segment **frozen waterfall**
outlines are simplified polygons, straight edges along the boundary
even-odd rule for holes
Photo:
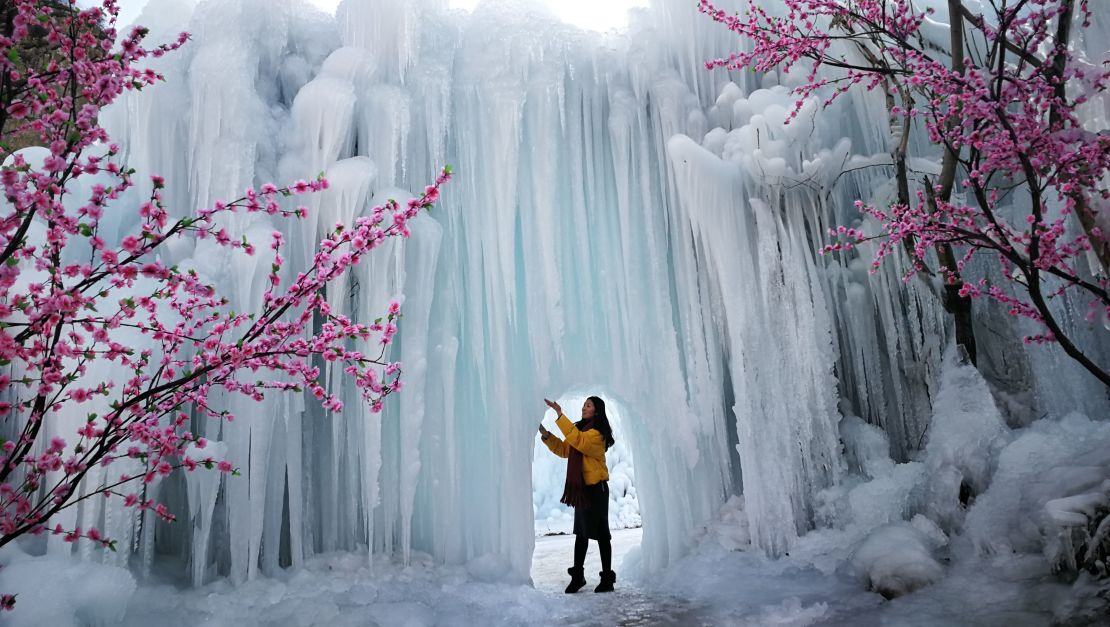
[[[741,494],[754,544],[771,554],[782,553],[815,524],[815,495],[838,482],[846,467],[838,432],[841,416],[856,415],[886,431],[895,460],[905,461],[922,443],[951,329],[940,303],[923,281],[903,285],[897,267],[868,275],[866,259],[844,260],[816,255],[828,227],[860,221],[852,200],[889,197],[889,134],[882,101],[854,93],[827,115],[808,102],[799,121],[787,126],[790,78],[706,72],[701,62],[734,47],[732,35],[697,13],[695,1],[659,0],[633,14],[627,33],[601,35],[570,28],[528,2],[489,0],[468,15],[437,0],[344,0],[334,17],[294,0],[158,0],[141,15],[154,40],[167,39],[185,24],[194,38],[181,52],[153,62],[169,82],[129,97],[105,114],[131,168],[167,177],[167,201],[177,215],[236,195],[248,185],[328,174],[332,188],[309,198],[310,220],[279,223],[257,213],[227,226],[253,238],[284,230],[294,271],[308,259],[322,231],[391,198],[403,201],[448,162],[459,173],[434,211],[412,223],[413,237],[378,250],[327,297],[337,312],[373,320],[393,298],[403,300],[405,318],[390,357],[404,361],[407,388],[374,415],[350,391],[342,414],[325,412],[310,398],[270,395],[261,404],[226,398],[238,420],[224,424],[197,417],[194,426],[242,469],[242,476],[173,475],[154,487],[179,519],[174,525],[138,518],[112,501],[90,500],[70,515],[104,523],[122,542],[119,556],[81,546],[82,556],[122,564],[138,552],[148,567],[159,553],[180,557],[195,584],[226,574],[237,583],[335,549],[395,554],[407,562],[416,550],[448,563],[496,563],[512,581],[527,581],[533,546],[532,455],[544,399],[600,394],[619,401],[626,443],[635,459],[646,568],[661,568],[688,550],[695,532],[732,496]],[[1077,372],[1064,358],[1036,362],[999,350],[1022,332],[1002,312],[989,312],[993,326],[1010,336],[985,340],[984,359],[1019,391],[1031,389],[1056,408],[1106,412],[1106,403],[1079,374],[1058,385],[1047,368]],[[219,284],[237,311],[258,305],[267,261],[178,246],[171,254]],[[342,386],[341,373],[327,372],[330,387]]]

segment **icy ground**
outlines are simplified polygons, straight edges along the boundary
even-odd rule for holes
[[[900,599],[885,601],[845,573],[823,574],[802,557],[770,561],[750,551],[697,550],[660,577],[643,581],[636,578],[641,529],[614,531],[614,563],[618,571],[617,592],[605,595],[592,593],[600,566],[594,545],[585,564],[589,586],[570,598],[562,593],[573,548],[573,535],[537,538],[531,574],[534,586],[492,582],[498,575],[495,569],[436,566],[423,557],[407,569],[376,558],[372,575],[362,554],[335,554],[315,559],[303,570],[279,578],[254,580],[235,588],[224,579],[192,591],[169,585],[141,585],[130,601],[123,621],[110,623],[131,627],[158,625],[251,627],[257,625],[306,626],[560,625],[807,626],[1038,626],[1052,623],[1047,608],[1063,587],[1048,577],[1042,562],[1030,558],[1001,560],[975,571],[958,568],[937,584]],[[13,614],[13,625],[40,624],[29,603]]]
[[[135,627],[157,624],[249,627],[257,625],[305,626],[312,625],[363,626],[373,625],[419,627],[438,625],[717,625],[699,608],[673,595],[657,595],[620,578],[615,594],[601,595],[592,592],[600,566],[595,545],[591,547],[586,566],[589,586],[571,598],[562,592],[568,578],[565,570],[572,560],[573,535],[538,537],[532,571],[534,586],[484,582],[499,575],[475,566],[469,568],[436,566],[427,561],[405,568],[376,559],[374,575],[368,571],[365,555],[338,554],[319,558],[302,571],[283,579],[260,579],[233,588],[225,579],[192,591],[168,585],[141,587],[131,600],[122,626]],[[614,558],[619,578],[626,555],[639,549],[641,529],[614,531]]]

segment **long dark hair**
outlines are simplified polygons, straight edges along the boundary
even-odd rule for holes
[[[608,420],[605,407],[605,402],[600,398],[596,396],[591,396],[587,399],[591,401],[596,409],[592,420],[592,428],[597,429],[603,436],[607,450],[615,444],[612,428]]]

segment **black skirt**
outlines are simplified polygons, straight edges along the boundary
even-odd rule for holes
[[[609,493],[606,480],[595,484],[586,486],[586,494],[588,507],[575,507],[573,534],[595,540],[610,540],[611,536],[608,524],[608,515]]]

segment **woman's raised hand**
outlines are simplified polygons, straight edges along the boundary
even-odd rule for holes
[[[541,440],[546,440],[551,434],[542,424],[540,424],[538,430],[541,436]]]
[[[544,399],[545,403],[552,409],[556,412],[557,416],[562,415],[561,406],[557,402],[546,399]]]

